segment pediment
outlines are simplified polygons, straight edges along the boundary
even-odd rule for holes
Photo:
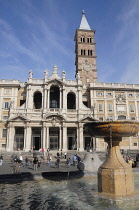
[[[62,81],[59,79],[52,79],[48,81],[48,85],[49,84],[56,86],[62,86],[63,85],[63,81]]]
[[[55,122],[60,122],[65,121],[65,117],[64,119],[63,115],[54,114],[50,114],[44,117],[44,119],[48,122],[57,121]]]
[[[80,122],[86,122],[84,123],[95,121],[97,120],[92,117],[94,116],[89,115],[85,117],[80,120]]]
[[[26,118],[23,114],[17,114],[17,115],[9,119],[8,121],[30,121],[30,120]]]

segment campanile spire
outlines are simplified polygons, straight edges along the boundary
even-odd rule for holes
[[[75,39],[76,44],[75,47],[76,58],[75,62],[76,68],[76,74],[78,74],[79,73],[81,81],[84,83],[82,84],[88,84],[92,82],[96,82],[97,80],[97,75],[96,60],[95,41],[95,30],[91,30],[91,29],[86,19],[84,9],[82,12],[82,17],[79,29],[76,30]]]
[[[82,10],[82,17],[79,29],[90,30],[92,29],[90,27],[85,16],[85,12],[86,11]]]

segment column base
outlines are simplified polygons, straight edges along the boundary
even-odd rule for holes
[[[83,152],[84,150],[84,148],[81,148],[77,149],[78,151]]]

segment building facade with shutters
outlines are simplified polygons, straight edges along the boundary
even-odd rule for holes
[[[95,37],[95,30],[91,30],[83,11],[80,27],[76,31],[74,41],[75,39],[75,52],[76,56],[75,60],[76,70],[76,80],[66,80],[66,74],[63,70],[61,78],[58,74],[58,67],[54,65],[52,74],[49,78],[47,69],[44,73],[44,78],[40,79],[34,79],[32,71],[29,72],[28,80],[25,82],[21,82],[17,80],[0,80],[0,151],[3,150],[9,151],[20,150],[28,151],[35,146],[36,151],[41,148],[53,150],[67,151],[70,150],[84,151],[88,145],[98,151],[104,151],[107,146],[103,139],[93,138],[84,130],[84,124],[93,120],[98,120],[102,121],[107,120],[139,120],[139,84],[127,84],[98,82],[96,62]],[[133,149],[137,150],[139,147],[139,137],[138,135],[128,138],[124,138],[120,145],[122,149]]]

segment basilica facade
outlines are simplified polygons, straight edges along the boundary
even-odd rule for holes
[[[61,78],[58,73],[58,67],[54,65],[52,75],[49,76],[48,69],[44,73],[44,78],[40,79],[34,79],[32,70],[30,72],[26,82],[21,82],[17,80],[0,80],[0,151],[3,150],[9,151],[20,150],[28,151],[35,146],[36,151],[41,148],[53,150],[66,151],[71,150],[84,151],[87,147],[94,148],[98,151],[104,151],[107,146],[103,139],[94,138],[89,135],[84,128],[84,124],[95,120],[105,121],[103,120],[139,120],[139,85],[131,84],[127,84],[98,82],[96,62],[95,37],[95,30],[91,30],[83,11],[80,27],[76,30],[75,37],[75,52],[76,56],[75,60],[76,70],[76,80],[66,80],[66,72],[62,72]],[[120,145],[122,149],[133,149],[137,150],[139,147],[139,137],[138,135],[128,138],[124,138]]]

